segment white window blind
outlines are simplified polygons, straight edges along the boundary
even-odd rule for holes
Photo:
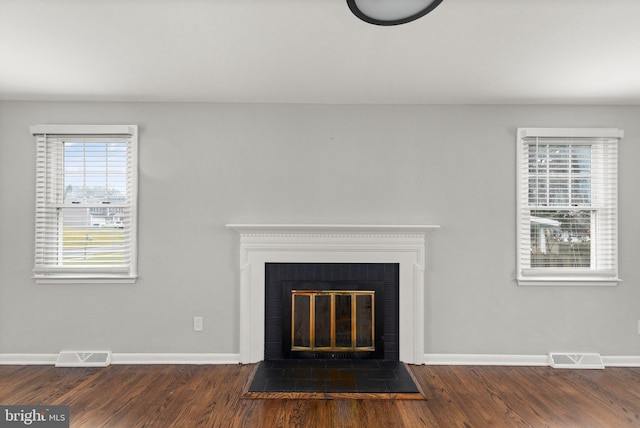
[[[525,285],[615,285],[618,280],[618,193],[617,189],[618,163],[618,143],[623,134],[618,129],[553,129],[527,128],[518,130],[518,283]]]
[[[36,138],[36,175],[35,250],[34,275],[36,279],[45,279],[134,280],[136,273],[137,130],[136,126],[90,126],[40,125],[31,128]]]

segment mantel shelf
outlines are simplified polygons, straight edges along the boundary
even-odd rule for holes
[[[396,233],[400,234],[407,233],[427,233],[440,228],[440,225],[377,225],[355,224],[228,224],[225,226],[242,234],[245,233]]]

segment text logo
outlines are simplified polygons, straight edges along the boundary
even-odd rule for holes
[[[20,405],[6,406],[0,405],[0,428],[32,427],[37,428],[69,428],[69,406],[34,406]]]

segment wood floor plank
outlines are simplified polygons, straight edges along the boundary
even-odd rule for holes
[[[544,427],[640,427],[640,368],[608,368],[604,370],[560,370],[547,367],[415,366],[408,367],[424,394],[425,401],[399,400],[342,399],[326,400],[281,399],[243,400],[256,365],[127,365],[102,368],[57,368],[50,366],[0,366],[0,405],[22,404],[26,405],[61,404],[70,406],[71,427],[220,427],[224,428],[285,427],[323,428],[328,427]]]

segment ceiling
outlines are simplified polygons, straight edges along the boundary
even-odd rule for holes
[[[0,100],[194,101],[203,102],[381,104],[640,104],[640,0],[446,0],[430,14],[409,24],[392,27],[380,27],[364,23],[351,14],[344,0],[0,0]]]

